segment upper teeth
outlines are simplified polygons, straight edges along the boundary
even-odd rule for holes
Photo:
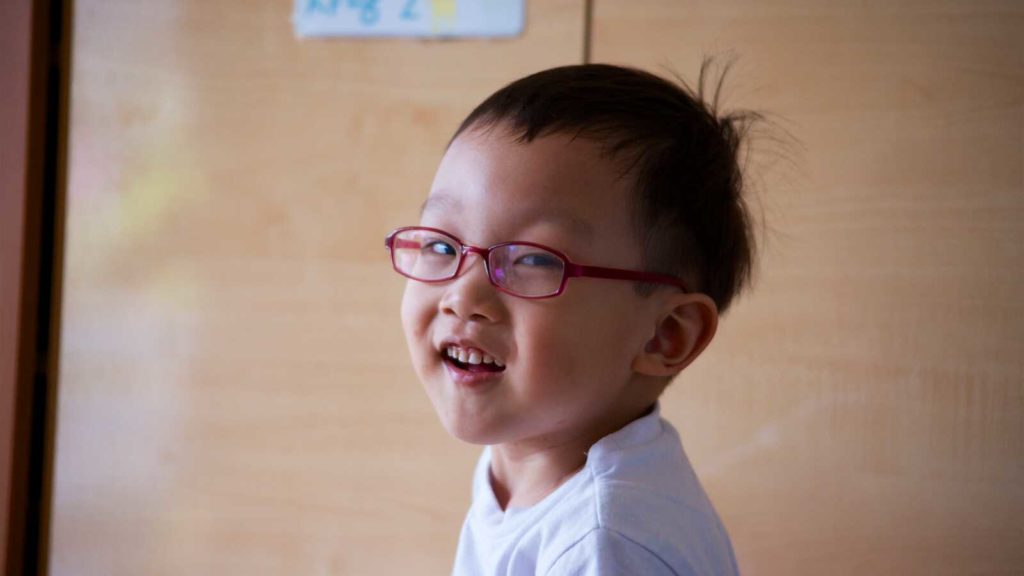
[[[464,348],[457,346],[450,346],[445,350],[448,356],[461,362],[476,365],[483,363],[488,364],[493,364],[499,367],[504,367],[504,364],[498,361],[491,356],[475,348]]]

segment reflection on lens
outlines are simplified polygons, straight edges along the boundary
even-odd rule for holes
[[[431,231],[414,229],[400,232],[393,241],[393,257],[396,267],[403,273],[420,280],[439,280],[453,275],[458,266],[462,246],[454,239],[446,235]]]
[[[500,286],[516,294],[531,297],[544,296],[557,293],[561,285],[564,273],[565,263],[559,256],[541,248],[526,244],[508,244],[491,251],[490,262],[493,280]]]

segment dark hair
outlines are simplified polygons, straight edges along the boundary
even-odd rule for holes
[[[706,293],[722,312],[750,280],[754,243],[748,211],[743,195],[743,178],[739,157],[748,127],[759,115],[747,112],[718,116],[718,100],[725,71],[721,73],[711,102],[704,102],[703,93],[710,60],[704,60],[696,92],[681,80],[679,85],[639,69],[602,64],[571,65],[544,70],[518,80],[495,92],[468,115],[451,139],[472,127],[508,126],[519,143],[553,133],[566,133],[598,142],[611,158],[623,161],[623,176],[633,175],[635,183],[635,218],[646,270],[683,277],[691,290]],[[642,294],[654,289],[649,285],[637,285]]]

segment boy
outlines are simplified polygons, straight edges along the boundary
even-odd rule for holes
[[[457,130],[438,169],[418,226],[397,229],[386,238],[395,270],[409,278],[402,304],[402,318],[413,364],[446,430],[463,441],[486,445],[474,475],[473,501],[461,534],[454,569],[455,574],[735,574],[737,569],[728,535],[687,460],[674,427],[659,417],[658,398],[670,381],[705,349],[715,333],[718,317],[749,278],[752,243],[737,157],[746,116],[717,117],[700,95],[640,70],[604,65],[576,65],[539,72],[504,87],[477,107]]]

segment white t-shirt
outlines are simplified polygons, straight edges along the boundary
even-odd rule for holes
[[[729,537],[685,455],[676,429],[661,417],[657,405],[652,412],[597,442],[589,451],[585,466],[540,502],[527,508],[500,509],[490,484],[491,448],[485,448],[474,473],[473,500],[462,529],[453,574],[458,576],[523,575],[730,575],[739,574]]]

